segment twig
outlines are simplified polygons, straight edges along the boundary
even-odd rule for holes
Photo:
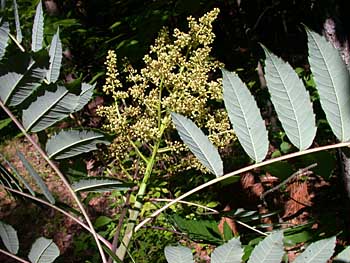
[[[13,41],[19,48],[22,52],[25,52],[25,49],[24,48],[17,40],[13,35],[9,33],[8,36],[9,34],[9,36]]]
[[[267,195],[277,190],[288,183],[294,178],[299,175],[306,173],[309,170],[317,166],[317,163],[314,163],[302,169],[300,169],[296,172],[294,173],[286,179],[274,187],[268,190],[262,194],[261,193],[260,199],[263,200],[265,199],[266,195]]]
[[[7,114],[12,120],[24,135],[31,143],[34,147],[52,168],[60,178],[74,199],[88,224],[89,227],[94,238],[100,254],[102,259],[103,263],[107,263],[107,261],[102,247],[92,223],[83,205],[78,197],[65,177],[55,164],[47,155],[42,149],[27,132],[22,125],[18,120],[12,113],[3,103],[0,98],[0,106]]]
[[[0,249],[0,253],[2,253],[12,258],[17,260],[18,261],[24,263],[31,263],[28,261],[23,259],[16,256],[17,255],[11,254],[11,253],[4,250]]]
[[[12,192],[25,197],[29,199],[31,199],[41,203],[65,215],[73,220],[84,228],[91,233],[91,231],[89,227],[84,223],[77,218],[70,214],[64,210],[46,201],[23,192],[13,189],[10,188],[2,185],[1,187],[10,192]],[[111,245],[108,241],[98,234],[97,234],[100,241],[104,243],[110,250],[112,246]]]
[[[116,251],[118,247],[119,237],[127,211],[129,207],[130,203],[130,198],[131,194],[129,191],[127,194],[125,203],[119,218],[118,225],[116,231],[116,232],[114,235],[112,243],[112,247],[111,249],[113,253],[116,253]],[[108,263],[112,263],[113,259],[114,258],[110,257],[109,256]]]
[[[219,214],[219,211],[216,210],[202,205],[191,202],[184,201],[180,201],[177,203],[181,203],[192,206],[196,206],[207,210],[213,212],[215,214]],[[174,199],[155,198],[150,198],[149,201],[164,202],[172,202]]]
[[[266,236],[267,236],[269,235],[259,230],[254,227],[249,226],[249,225],[242,222],[238,220],[236,220],[234,221],[241,225],[247,228],[260,234]]]
[[[255,164],[245,167],[211,180],[187,192],[175,199],[171,202],[159,209],[150,215],[150,217],[146,218],[135,227],[135,232],[139,230],[141,227],[149,222],[154,218],[174,204],[195,193],[203,189],[229,178],[248,171],[261,167],[277,162],[316,152],[350,146],[350,142],[344,142],[335,144],[323,146],[301,151],[296,152],[268,160],[260,163]]]

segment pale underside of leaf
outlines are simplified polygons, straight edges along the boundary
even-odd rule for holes
[[[41,237],[36,240],[32,246],[29,254],[28,257],[31,263],[49,263],[54,262],[55,259],[59,256],[60,252],[57,246],[52,240],[44,238],[45,237]]]
[[[265,75],[268,89],[271,95],[271,100],[287,136],[294,146],[301,150],[304,150],[310,147],[316,134],[315,118],[309,96],[302,82],[299,78],[296,73],[290,65],[270,52],[263,46],[266,55],[265,68]]]
[[[34,20],[32,31],[32,51],[36,52],[42,49],[43,36],[44,28],[44,21],[42,5],[42,1],[40,0],[37,6],[35,15]]]
[[[22,42],[22,38],[23,38],[21,29],[20,24],[19,16],[18,12],[18,8],[16,0],[13,0],[14,16],[15,20],[16,32],[16,40],[20,43]]]
[[[283,241],[283,232],[281,231],[276,231],[278,232],[274,232],[268,236],[257,245],[252,252],[250,257],[248,261],[248,263],[280,263],[284,254]]]
[[[0,235],[1,239],[7,250],[13,254],[17,254],[19,247],[19,243],[16,230],[10,225],[4,223],[0,221]]]
[[[333,254],[336,243],[336,238],[335,236],[330,238],[317,241],[308,246],[305,251],[298,256],[297,257],[294,261],[293,263],[326,263],[330,258]]]
[[[0,30],[0,60],[2,59],[6,51],[6,47],[8,46],[9,34],[10,31],[8,22],[5,22],[1,25]]]
[[[16,106],[20,104],[24,101],[40,86],[42,81],[45,76],[46,69],[42,67],[39,67],[35,61],[31,60],[27,62],[24,58],[23,61],[19,61],[16,63],[29,63],[21,72],[10,71],[4,75],[0,76],[0,80],[2,91],[0,95],[3,101],[7,104],[11,106]]]
[[[59,35],[59,28],[58,28],[56,33],[53,37],[50,46],[49,54],[50,58],[50,64],[49,69],[47,72],[46,77],[49,83],[53,83],[57,81],[59,76],[60,72],[62,57],[62,46],[61,41]]]
[[[48,141],[46,145],[46,151],[50,158],[58,159],[62,159],[67,158],[91,151],[97,149],[97,144],[102,143],[107,145],[111,143],[106,139],[104,134],[95,131],[83,130],[70,130],[66,131],[62,131],[52,137]]]
[[[44,195],[51,204],[55,204],[55,200],[45,183],[40,176],[35,170],[25,157],[21,152],[17,151],[17,155],[21,161],[31,177],[34,179]]]
[[[75,192],[83,191],[88,192],[104,192],[116,190],[120,191],[124,191],[129,190],[131,185],[112,178],[103,178],[98,177],[94,178],[91,178],[83,179],[73,183],[72,187]]]
[[[25,110],[23,112],[23,125],[27,131],[37,132],[42,130],[65,118],[70,114],[82,108],[89,100],[91,98],[94,86],[88,85],[83,85],[82,90],[80,95],[76,95],[68,92],[66,88],[62,86],[58,86],[56,91],[52,92],[51,91],[47,91],[35,101]]]
[[[254,97],[250,93],[244,84],[236,74],[223,69],[222,71],[223,75],[223,93],[225,105],[233,128],[242,146],[250,158],[258,162],[262,161],[266,156],[269,144],[268,139],[267,131]]]
[[[336,256],[333,260],[334,263],[350,263],[350,246],[347,247]]]
[[[236,238],[232,239],[228,242],[227,243],[220,246],[215,249],[211,256],[211,263],[241,263],[244,252],[241,246],[241,242],[240,242],[239,238]]]
[[[306,29],[308,37],[309,61],[319,95],[322,108],[324,111],[329,124],[333,132],[340,141],[348,141],[350,137],[350,76],[346,66],[337,50],[323,37],[314,32]]]
[[[207,169],[218,177],[223,175],[223,164],[221,158],[217,149],[204,134],[192,121],[185,117],[179,114],[175,113],[171,113],[172,119],[180,136],[184,143],[188,146],[191,151],[198,159]]]
[[[165,248],[165,256],[168,263],[194,263],[193,257],[192,254],[191,249],[181,246],[168,246],[166,247]]]

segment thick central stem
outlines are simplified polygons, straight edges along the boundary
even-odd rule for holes
[[[160,133],[157,141],[153,148],[151,156],[147,162],[146,170],[138,191],[136,195],[134,207],[129,210],[129,221],[127,224],[124,236],[122,241],[116,253],[119,259],[123,261],[125,256],[133,234],[137,219],[139,215],[143,205],[143,197],[146,191],[147,186],[152,173],[152,171],[156,161],[156,159],[164,131],[167,127],[167,123],[162,123],[160,129]]]

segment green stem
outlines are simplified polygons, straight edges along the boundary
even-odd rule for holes
[[[107,260],[105,256],[104,252],[93,225],[82,203],[77,195],[72,188],[70,184],[66,178],[58,168],[56,165],[28,133],[23,126],[7,107],[3,103],[0,99],[0,106],[12,120],[24,135],[34,147],[43,158],[51,167],[60,178],[71,195],[77,204],[85,219],[89,227],[94,238],[103,262],[103,263],[107,263]]]
[[[153,168],[155,164],[156,158],[160,144],[162,140],[162,136],[167,126],[167,122],[160,125],[160,135],[157,142],[153,148],[151,157],[148,160],[145,173],[141,183],[138,191],[136,195],[134,207],[129,210],[129,217],[124,236],[120,245],[116,253],[119,258],[123,261],[125,256],[133,234],[137,219],[140,213],[141,209],[143,205],[142,200],[144,195],[146,191],[147,186],[152,173]]]

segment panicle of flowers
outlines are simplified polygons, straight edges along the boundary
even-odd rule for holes
[[[165,167],[171,166],[176,167],[177,171],[195,168],[204,171],[204,169],[183,143],[174,140],[175,131],[169,120],[171,111],[182,114],[192,119],[199,127],[203,128],[209,132],[209,137],[215,145],[222,148],[231,143],[236,138],[230,127],[227,113],[223,109],[221,78],[214,77],[223,65],[210,57],[211,46],[215,38],[212,25],[220,10],[216,8],[203,16],[198,21],[192,17],[188,17],[189,31],[185,33],[176,28],[172,35],[165,29],[161,30],[154,44],[150,48],[149,54],[145,55],[143,60],[145,65],[140,71],[129,66],[125,68],[125,83],[123,87],[117,68],[115,51],[108,51],[106,63],[107,70],[105,84],[102,88],[106,94],[112,94],[114,101],[113,105],[100,107],[99,114],[107,118],[104,128],[115,134],[116,138],[110,147],[114,157],[126,163],[131,160],[135,160],[135,144],[138,148],[137,151],[148,154],[157,140],[161,140],[162,150],[159,151],[157,162]],[[163,134],[159,131],[162,123],[167,123],[168,127]],[[135,168],[134,162],[128,162],[133,164],[124,169],[130,171]]]

